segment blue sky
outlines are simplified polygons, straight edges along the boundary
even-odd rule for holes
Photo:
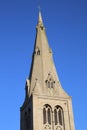
[[[87,101],[86,103],[87,95],[87,1],[85,0],[72,0],[74,1],[68,0],[29,0],[0,0],[0,130],[20,130],[20,107],[24,101],[25,93],[25,81],[29,74],[31,61],[35,38],[36,31],[36,27],[38,16],[38,10],[37,8],[40,3],[44,23],[49,43],[53,51],[53,55],[55,64],[58,74],[62,86],[69,95],[72,96],[73,104],[74,117],[76,130],[87,130],[87,126],[85,125],[87,122],[86,116],[87,114],[86,109],[87,111]]]

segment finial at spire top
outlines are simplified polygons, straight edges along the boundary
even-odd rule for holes
[[[39,11],[39,21],[42,22],[42,18],[41,11]]]
[[[39,4],[38,8],[39,12],[39,17],[38,22],[43,23],[41,12],[41,8]]]

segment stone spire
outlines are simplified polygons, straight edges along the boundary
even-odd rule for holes
[[[20,117],[21,115],[20,124],[20,130],[64,130],[75,130],[74,127],[74,123],[73,116],[71,99],[62,88],[58,78],[57,75],[54,63],[52,57],[52,52],[49,46],[45,30],[42,19],[41,12],[39,12],[38,25],[37,23],[36,30],[36,34],[35,43],[32,60],[30,75],[26,82],[26,97],[24,102],[20,110]]]
[[[64,94],[60,96],[63,96],[67,94],[63,91],[63,89],[61,87],[56,71],[52,56],[52,51],[49,46],[46,34],[44,25],[43,24],[42,15],[41,17],[41,12],[39,11],[38,23],[36,27],[36,36],[34,49],[32,61],[30,75],[28,81],[29,79],[29,88],[26,90],[29,90],[27,95],[29,95],[29,97],[30,97],[32,93],[36,93],[40,95],[40,94],[43,95],[53,95],[57,96],[55,95],[61,95],[60,94],[61,88],[62,90],[62,92],[61,93]]]

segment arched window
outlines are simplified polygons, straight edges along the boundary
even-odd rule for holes
[[[57,125],[57,119],[58,121],[57,116],[57,110],[55,108],[54,113],[55,125]]]
[[[47,109],[43,108],[43,124],[46,124],[46,110]]]
[[[59,125],[64,127],[64,115],[62,107],[58,106],[57,105],[54,109],[54,115],[55,125]]]
[[[62,120],[63,116],[62,114],[63,114],[62,108],[61,110],[60,108],[58,112],[59,120],[59,124],[62,125],[63,125],[63,118]]]
[[[50,106],[47,104],[45,106],[44,104],[43,111],[43,124],[47,124],[45,123],[51,124],[51,111],[52,111]]]
[[[47,111],[48,115],[48,123],[51,124],[51,110],[52,109],[48,108],[48,113]]]
[[[40,51],[39,47],[36,47],[35,53],[36,55],[40,55]]]
[[[37,55],[40,55],[40,50],[38,50],[37,53]]]

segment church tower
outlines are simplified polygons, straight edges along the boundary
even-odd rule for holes
[[[36,34],[35,43],[32,60],[31,68],[29,77],[26,81],[25,89],[26,91],[25,101],[20,109],[20,130],[75,130],[74,125],[73,113],[72,108],[72,103],[71,98],[63,89],[60,83],[55,67],[52,56],[52,50],[50,49],[46,35],[46,33],[42,18],[41,13],[40,11],[39,13],[38,22],[36,28]]]

